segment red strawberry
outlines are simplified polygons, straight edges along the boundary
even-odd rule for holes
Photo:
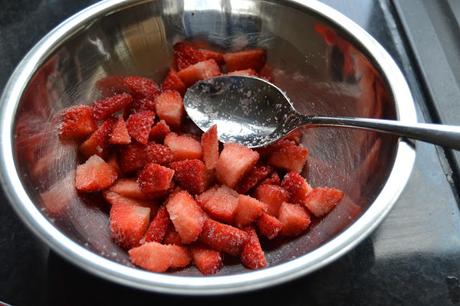
[[[231,223],[238,205],[238,193],[224,185],[218,188],[209,196],[205,195],[205,193],[197,197],[200,202],[202,208],[212,217],[222,222]]]
[[[166,204],[167,209],[175,229],[181,237],[183,243],[187,244],[196,240],[201,233],[206,216],[191,195],[185,191],[180,191],[170,196]]]
[[[195,197],[198,202],[200,206],[203,206],[203,203],[207,203],[212,197],[216,192],[218,188],[215,186],[213,187],[208,189],[204,192],[199,195],[195,196]]]
[[[183,245],[182,242],[182,240],[180,236],[174,228],[173,226],[170,226],[164,238],[163,243],[166,244]]]
[[[178,185],[192,194],[198,194],[204,192],[207,187],[208,181],[208,174],[206,168],[204,164],[201,160],[194,159],[187,160],[177,161],[170,164],[170,167],[175,171],[174,178],[175,181]]]
[[[188,266],[191,261],[191,255],[187,248],[175,245],[165,245],[155,242],[149,242],[128,251],[132,263],[151,272],[164,272],[171,268],[182,268]]]
[[[119,118],[117,122],[114,125],[109,139],[109,143],[114,144],[129,144],[131,141],[131,139],[128,133],[128,132],[125,121],[124,122],[123,118]]]
[[[235,222],[234,222],[236,226],[241,227],[248,225],[254,221],[263,214],[265,208],[265,204],[249,196],[243,195],[239,195],[238,201],[238,205],[236,209],[234,218]]]
[[[154,112],[150,111],[142,111],[140,112],[131,114],[128,119],[126,123],[127,128],[129,135],[137,141],[142,144],[147,144],[153,122],[155,116]]]
[[[282,229],[280,233],[286,236],[298,236],[307,229],[310,224],[310,217],[302,206],[285,202],[281,206],[279,212],[279,220],[282,224]]]
[[[211,170],[215,168],[219,157],[219,148],[217,131],[217,127],[218,126],[214,125],[206,131],[201,137],[201,144],[203,152],[203,160],[205,164],[207,169]]]
[[[161,243],[163,240],[170,225],[169,215],[165,206],[161,206],[158,210],[155,216],[149,226],[145,234],[144,238],[145,242],[149,242],[154,241]]]
[[[150,139],[151,139],[158,142],[163,142],[164,138],[170,131],[170,129],[166,122],[163,120],[161,120],[153,126],[150,132]]]
[[[123,248],[128,249],[138,246],[140,241],[148,227],[150,218],[150,208],[121,203],[112,204],[110,211],[110,226],[113,240]]]
[[[301,141],[303,134],[301,129],[297,129],[291,132],[283,138],[285,139],[293,141],[297,144],[299,144]]]
[[[154,163],[148,163],[143,169],[140,173],[138,177],[138,183],[142,191],[147,194],[152,195],[161,195],[171,188],[172,179],[174,175],[174,170]]]
[[[118,162],[116,154],[112,154],[111,157],[108,158],[107,163],[112,166],[112,167],[116,172],[117,174],[121,174],[121,170]]]
[[[109,137],[116,119],[110,118],[105,121],[102,124],[95,132],[93,132],[89,138],[79,146],[80,152],[87,158],[95,154],[102,156],[106,155]]]
[[[236,187],[235,190],[240,193],[246,193],[249,191],[270,174],[273,172],[273,168],[269,166],[261,165],[256,165],[250,170],[248,172],[241,180]]]
[[[221,223],[208,218],[204,223],[202,231],[200,235],[200,241],[204,243],[210,247],[215,250],[224,252],[234,256],[238,256],[241,252],[245,243],[248,238],[248,234],[244,231],[232,226]]]
[[[170,148],[164,145],[153,143],[149,143],[145,148],[145,158],[146,162],[150,162],[155,163],[162,165],[166,165],[170,163],[173,159],[174,157],[173,153]]]
[[[288,201],[288,197],[289,195],[287,191],[283,188],[279,186],[275,185],[270,185],[264,184],[257,187],[254,194],[256,198],[266,204],[267,213],[273,216],[278,216],[279,208],[283,202]]]
[[[101,92],[103,97],[111,96],[129,91],[124,81],[124,77],[120,76],[107,76],[101,79],[100,79],[96,82],[96,86]]]
[[[146,146],[138,143],[131,143],[121,149],[118,156],[119,157],[120,167],[123,172],[127,173],[142,169],[147,162],[146,159]]]
[[[208,79],[212,77],[220,75],[221,73],[220,69],[215,60],[212,59],[208,60],[199,62],[179,71],[177,74],[186,86],[188,87],[192,85],[199,80],[203,80]]]
[[[164,91],[169,90],[173,90],[179,92],[182,96],[185,94],[186,88],[185,84],[182,81],[174,70],[170,69],[161,86],[161,89]]]
[[[313,188],[308,194],[304,204],[308,209],[311,212],[317,217],[323,216],[330,212],[342,199],[344,193],[340,190],[334,188],[320,187],[318,188]]]
[[[185,42],[180,42],[175,44],[173,48],[174,50],[174,61],[176,66],[179,70],[187,68],[189,66],[199,62],[207,60],[212,59],[219,63],[223,62],[223,58],[221,53],[204,49],[198,48],[189,43]]]
[[[264,253],[260,244],[256,231],[252,227],[245,230],[248,235],[248,239],[244,245],[240,258],[243,265],[248,268],[253,269],[257,269],[262,268],[267,266],[267,264]]]
[[[123,93],[95,101],[93,107],[93,115],[96,120],[100,120],[105,119],[111,116],[111,115],[124,109],[131,105],[133,101],[133,97],[126,93]]]
[[[169,133],[164,140],[164,144],[170,148],[174,156],[174,160],[193,159],[201,159],[202,155],[202,148],[200,143],[192,137],[184,135],[179,136],[174,133]]]
[[[265,64],[266,59],[266,55],[265,50],[261,49],[252,49],[231,53],[227,53],[223,55],[226,67],[229,72],[248,69],[253,69],[259,71]]]
[[[156,207],[155,203],[151,201],[147,201],[146,199],[140,199],[130,198],[126,196],[122,195],[110,190],[103,192],[104,197],[106,200],[111,206],[116,205],[122,204],[134,206],[147,207],[151,209],[151,213],[154,213],[156,211]]]
[[[183,100],[179,92],[172,90],[166,90],[157,97],[155,101],[157,114],[161,120],[163,120],[169,125],[174,127],[178,127],[180,126],[185,114]]]
[[[271,153],[268,159],[268,163],[273,166],[279,168],[290,171],[294,171],[298,173],[301,172],[307,160],[308,156],[308,151],[306,148],[293,144],[283,146]]]
[[[242,145],[234,143],[226,143],[219,157],[216,167],[216,174],[219,181],[223,183],[232,188],[235,187],[239,180],[255,165],[259,158],[259,154],[256,152]]]
[[[192,258],[194,263],[200,272],[205,275],[209,275],[214,274],[220,270],[223,265],[222,258],[219,252],[203,247],[199,246],[193,246],[191,249]]]
[[[59,128],[59,136],[64,139],[70,139],[86,137],[92,133],[97,129],[96,123],[94,122],[92,108],[88,106],[84,105],[80,105],[67,108],[62,115],[62,120],[61,124]]]
[[[281,184],[281,180],[279,176],[276,172],[274,172],[270,175],[259,184],[260,185],[265,185],[263,184],[272,185],[279,185]]]
[[[144,99],[139,99],[135,100],[131,107],[131,108],[129,111],[132,113],[144,111],[150,111],[154,112],[155,110],[155,100],[146,98],[142,98]]]
[[[259,148],[257,150],[264,158],[268,158],[270,154],[271,154],[276,151],[288,146],[296,146],[296,143],[292,140],[284,138],[281,138],[281,139],[265,147]]]
[[[117,178],[117,174],[115,170],[101,158],[97,155],[92,155],[84,164],[78,165],[76,171],[75,186],[77,190],[82,191],[88,192],[99,191],[110,187]]]
[[[249,69],[239,70],[234,71],[227,73],[227,75],[232,76],[257,76],[257,74],[255,70],[250,68]]]
[[[138,76],[128,76],[123,78],[124,86],[135,99],[143,99],[145,98],[154,101],[156,96],[159,94],[159,88],[157,84],[153,81],[147,78],[142,77]]]
[[[282,223],[276,218],[266,213],[263,213],[261,217],[259,217],[256,224],[261,235],[269,239],[273,239],[278,236],[278,235],[282,228]]]
[[[294,203],[300,204],[304,204],[308,194],[312,189],[305,179],[299,174],[295,172],[288,172],[284,177],[281,185],[288,193],[289,198],[288,201]]]

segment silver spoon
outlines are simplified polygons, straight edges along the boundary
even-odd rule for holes
[[[455,149],[460,151],[460,127],[446,125],[418,123],[410,124],[392,120],[343,117],[309,116],[298,113],[293,107],[288,97],[276,86],[262,79],[254,77],[232,76],[222,76],[198,82],[188,89],[184,98],[185,109],[192,120],[196,123],[199,128],[205,131],[216,123],[218,127],[219,140],[223,142],[236,142],[252,148],[267,145],[281,138],[296,128],[304,125],[321,126],[350,127],[382,132],[419,140]]]

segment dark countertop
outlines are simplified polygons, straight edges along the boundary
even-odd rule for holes
[[[373,234],[342,258],[315,273],[286,284],[251,293],[207,298],[191,297],[177,297],[144,292],[113,284],[90,275],[62,259],[43,244],[24,226],[9,206],[4,196],[0,193],[0,301],[16,305],[81,305],[120,304],[129,305],[166,304],[170,305],[218,303],[222,305],[244,304],[256,302],[265,305],[460,305],[460,217],[457,192],[452,181],[452,169],[443,150],[427,144],[418,143],[416,164],[411,178],[401,197],[389,215]],[[65,18],[94,2],[89,0],[31,0],[0,0],[0,90],[4,86],[13,69],[29,49],[45,34]],[[388,1],[356,0],[323,0],[354,20],[368,31],[392,54],[407,77],[417,105],[420,120],[431,121],[432,115],[424,96],[419,77],[414,68],[396,12]]]

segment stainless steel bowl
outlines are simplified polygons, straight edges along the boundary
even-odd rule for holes
[[[93,87],[97,80],[107,75],[143,75],[161,81],[171,61],[172,43],[185,39],[206,41],[216,48],[231,50],[259,46],[268,49],[268,63],[272,68],[276,83],[288,93],[299,111],[327,115],[342,115],[396,118],[413,123],[416,119],[413,101],[404,77],[388,53],[369,35],[349,19],[325,5],[315,1],[189,0],[125,1],[115,0],[101,2],[71,17],[48,34],[26,55],[9,80],[1,99],[1,153],[0,170],[3,188],[16,212],[35,234],[61,255],[82,268],[107,279],[130,286],[155,291],[182,294],[216,294],[246,291],[281,283],[311,272],[333,261],[359,243],[381,222],[398,198],[410,175],[415,157],[414,148],[402,140],[364,131],[328,128],[308,129],[303,130],[303,142],[310,150],[309,162],[303,173],[314,186],[327,185],[342,188],[348,196],[331,214],[301,237],[280,245],[266,244],[269,268],[251,272],[238,264],[228,265],[214,277],[202,277],[193,267],[170,274],[154,274],[130,266],[125,252],[112,243],[108,229],[108,218],[104,207],[97,196],[77,196],[73,187],[73,171],[77,162],[75,143],[61,143],[56,136],[57,112],[72,104],[89,103],[100,94]]]

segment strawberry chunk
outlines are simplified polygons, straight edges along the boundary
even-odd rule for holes
[[[112,118],[109,118],[101,124],[97,130],[91,134],[91,135],[86,141],[82,143],[79,147],[80,152],[87,158],[95,154],[100,156],[104,156],[107,152],[108,141],[110,136],[111,131],[116,119]]]
[[[203,203],[207,203],[217,191],[218,187],[214,186],[214,187],[208,189],[195,197],[198,202],[200,206],[203,206]]]
[[[221,251],[229,254],[235,256],[239,256],[242,251],[244,244],[248,238],[248,234],[244,231],[232,226],[217,222],[211,219],[206,219],[202,231],[200,235],[200,241],[204,243],[213,249],[217,251]]]
[[[232,76],[257,76],[257,74],[255,70],[251,68],[247,69],[241,70],[238,70],[227,73],[227,75]]]
[[[281,180],[279,176],[276,172],[274,172],[270,175],[259,184],[261,185],[265,185],[263,184],[272,185],[279,185],[281,184]]]
[[[252,227],[245,230],[248,235],[248,238],[244,245],[240,258],[243,265],[250,269],[257,269],[262,268],[267,266],[267,264],[264,253],[260,244],[256,231]]]
[[[126,123],[127,128],[129,135],[133,138],[138,142],[142,144],[147,144],[154,119],[155,114],[151,111],[142,111],[140,112],[131,114],[128,119]]]
[[[223,222],[230,223],[233,221],[234,215],[238,205],[238,193],[224,185],[215,189],[211,189],[210,194],[204,193],[198,196],[201,206],[210,216],[218,220]]]
[[[175,230],[179,233],[183,243],[187,244],[196,240],[201,233],[206,216],[191,195],[185,191],[180,191],[170,196],[166,205],[171,220],[174,225]]]
[[[166,90],[159,95],[155,100],[156,106],[156,111],[160,119],[165,121],[169,125],[177,128],[180,126],[185,114],[183,100],[179,92],[171,90]]]
[[[146,199],[140,199],[130,198],[112,191],[108,190],[103,192],[103,195],[107,202],[111,205],[117,205],[122,204],[134,206],[147,207],[151,209],[151,213],[154,213],[156,211],[156,207],[154,202],[145,200]]]
[[[283,138],[289,140],[294,141],[297,145],[300,144],[303,134],[301,129],[295,129],[295,130],[291,132]]]
[[[107,163],[112,166],[112,167],[116,172],[118,175],[121,174],[121,170],[118,162],[117,157],[115,154],[113,154],[108,158]]]
[[[219,67],[214,59],[199,62],[179,71],[177,74],[184,84],[188,87],[192,85],[196,82],[202,80],[208,79],[212,77],[217,76],[221,74],[220,68]]]
[[[212,59],[219,63],[223,63],[223,57],[221,53],[209,50],[198,48],[187,42],[180,42],[175,44],[173,48],[174,50],[174,61],[176,66],[179,70],[184,69],[196,63],[207,60]]]
[[[162,83],[161,88],[164,91],[169,90],[173,90],[179,92],[182,96],[185,94],[186,88],[185,84],[182,81],[177,74],[173,69],[170,69],[168,73]]]
[[[260,234],[268,239],[273,239],[278,236],[278,235],[281,230],[283,225],[282,224],[278,219],[266,213],[263,213],[261,217],[258,219],[256,224]]]
[[[273,172],[273,168],[269,166],[261,165],[257,165],[247,172],[247,173],[241,180],[235,189],[237,192],[242,193],[246,193],[249,191],[264,179],[270,174]]]
[[[226,143],[219,157],[216,167],[216,175],[218,180],[223,183],[232,188],[235,187],[238,182],[257,162],[259,158],[259,154],[256,152],[242,145],[234,143]]]
[[[241,227],[248,225],[254,221],[263,214],[265,208],[265,204],[249,196],[243,195],[239,195],[238,201],[238,205],[236,209],[234,218],[236,226]]]
[[[95,101],[93,107],[93,115],[96,120],[101,120],[105,119],[109,117],[113,114],[126,108],[131,105],[133,101],[133,97],[126,93],[123,93]]]
[[[112,205],[110,211],[110,225],[112,237],[115,242],[123,248],[128,249],[138,246],[141,239],[148,228],[150,217],[150,208],[122,203],[117,203]]]
[[[61,124],[59,128],[59,136],[63,139],[76,139],[88,136],[96,130],[97,126],[93,118],[92,108],[88,106],[84,105],[80,105],[67,108],[62,115],[62,119]]]
[[[217,131],[217,125],[213,125],[212,127],[208,129],[205,133],[202,134],[201,140],[201,144],[203,152],[203,160],[208,170],[211,170],[215,168],[219,157],[219,147]]]
[[[107,76],[103,78],[98,80],[95,85],[99,90],[104,97],[116,95],[117,94],[129,92],[129,91],[124,81],[124,77],[120,76]]]
[[[202,148],[200,142],[189,136],[183,135],[178,135],[174,133],[169,133],[164,140],[164,144],[170,148],[174,156],[174,160],[193,159],[201,159],[202,155]]]
[[[152,128],[150,132],[150,139],[151,139],[158,142],[163,142],[164,139],[167,134],[170,133],[170,128],[164,120],[161,120],[155,124]]]
[[[193,246],[191,249],[192,258],[194,263],[200,272],[205,275],[209,275],[214,274],[222,268],[223,264],[222,258],[220,252],[215,251],[201,246]]]
[[[128,251],[132,263],[142,268],[152,272],[164,272],[171,268],[182,268],[189,265],[191,261],[191,256],[187,248],[175,245],[165,245],[155,242],[149,242]]]
[[[142,77],[138,76],[128,76],[123,78],[123,85],[135,99],[148,99],[154,101],[156,97],[159,93],[159,88],[157,84],[153,81],[147,78]]]
[[[288,201],[292,203],[304,204],[308,194],[312,189],[305,179],[299,174],[295,172],[288,172],[284,177],[281,186],[287,191],[288,195]]]
[[[137,170],[142,169],[147,162],[146,159],[146,146],[138,143],[131,143],[121,149],[118,155],[121,170],[126,173],[129,173]]]
[[[264,184],[257,187],[254,194],[257,199],[262,202],[266,204],[267,213],[273,216],[278,216],[279,207],[280,207],[282,203],[289,200],[289,195],[287,191],[283,188],[276,185],[272,185]]]
[[[227,53],[223,55],[226,67],[229,72],[248,69],[253,69],[259,71],[265,64],[266,58],[266,54],[265,50],[261,49],[249,49],[251,50],[238,51],[240,52]]]
[[[208,174],[206,168],[204,164],[201,160],[195,159],[188,160],[183,160],[174,162],[169,165],[175,171],[174,178],[175,181],[178,185],[192,194],[198,194],[204,192],[207,187],[208,183]]]
[[[170,223],[169,215],[165,206],[161,206],[158,210],[155,216],[149,226],[145,234],[144,239],[145,242],[149,242],[153,241],[161,243],[163,240],[168,230]]]
[[[308,151],[306,148],[293,144],[288,144],[290,145],[282,146],[270,154],[268,159],[268,163],[273,166],[279,168],[289,171],[293,171],[299,173],[301,172],[307,160],[308,156]]]
[[[129,112],[133,113],[145,111],[150,111],[155,112],[155,100],[144,98],[142,99],[138,99],[134,101],[130,109],[129,108]]]
[[[108,164],[101,158],[97,155],[92,155],[84,164],[78,165],[76,171],[75,186],[77,190],[82,191],[88,192],[99,191],[110,187],[117,178],[117,172]]]
[[[114,125],[109,139],[109,143],[114,144],[121,144],[121,145],[125,144],[129,144],[131,141],[131,137],[130,137],[127,129],[126,124],[123,118],[119,118],[117,122]]]
[[[279,220],[282,224],[282,229],[280,233],[286,236],[298,236],[307,229],[311,221],[309,216],[303,207],[299,205],[285,202],[281,206],[279,212]]]
[[[164,238],[163,243],[166,244],[183,245],[182,242],[182,240],[180,236],[173,226],[170,226]]]
[[[147,194],[152,195],[160,195],[164,194],[167,190],[171,188],[171,185],[174,174],[174,170],[154,163],[148,163],[143,169],[140,173],[138,177],[138,183],[142,191]]]
[[[317,188],[313,188],[309,194],[308,194],[304,204],[308,209],[311,212],[317,217],[323,216],[330,212],[342,199],[344,194],[342,191],[334,188],[321,187]]]
[[[162,165],[166,165],[173,161],[174,156],[172,151],[167,146],[159,144],[153,143],[149,143],[145,148],[145,158],[146,162],[150,162],[155,163]]]

